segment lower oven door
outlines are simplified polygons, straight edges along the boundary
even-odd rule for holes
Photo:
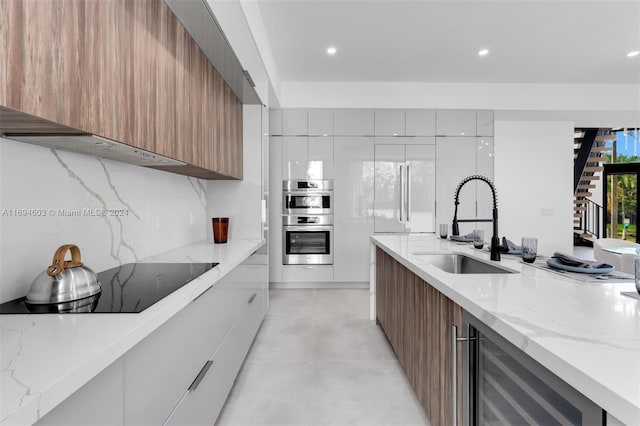
[[[287,226],[283,227],[283,265],[333,265],[333,226],[325,225],[327,226]]]

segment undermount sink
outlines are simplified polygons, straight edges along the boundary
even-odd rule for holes
[[[504,268],[492,265],[463,254],[430,254],[414,253],[414,255],[418,255],[425,258],[428,263],[433,265],[446,272],[454,274],[509,274],[515,272]]]

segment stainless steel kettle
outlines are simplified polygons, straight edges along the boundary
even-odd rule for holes
[[[91,297],[101,292],[101,287],[95,272],[82,264],[80,250],[76,245],[68,244],[59,247],[55,252],[52,263],[46,270],[36,277],[26,298],[26,303],[33,304],[57,304]],[[71,251],[71,261],[64,261],[67,251]]]

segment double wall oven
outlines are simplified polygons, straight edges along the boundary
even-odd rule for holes
[[[283,182],[283,265],[333,265],[333,180],[288,180]]]

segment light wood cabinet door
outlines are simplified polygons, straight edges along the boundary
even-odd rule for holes
[[[457,371],[462,371],[461,356],[453,361],[451,328],[455,324],[460,330],[462,321],[462,311],[460,307],[429,284],[417,276],[378,247],[376,253],[376,309],[377,319],[397,355],[403,370],[428,416],[431,424],[452,425],[453,405],[452,385],[453,363],[457,362]],[[462,397],[460,391],[456,401],[458,420],[462,419]],[[462,389],[462,377],[458,374],[458,390]]]
[[[120,0],[98,1],[74,0],[0,0],[0,22],[0,36],[7,48],[0,52],[0,105],[83,132],[94,134],[188,163],[185,167],[164,168],[175,172],[208,178],[242,178],[242,105],[177,19],[162,0]]]

